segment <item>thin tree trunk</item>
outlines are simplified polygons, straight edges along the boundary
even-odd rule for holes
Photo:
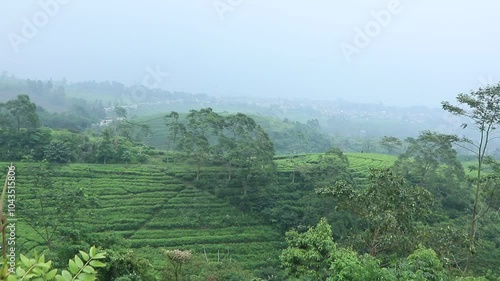
[[[199,180],[200,172],[200,161],[201,161],[198,157],[197,162],[197,171],[196,180]]]
[[[489,140],[489,134],[491,126],[490,124],[486,130],[481,132],[481,137],[478,148],[478,163],[477,180],[474,201],[472,213],[470,230],[469,235],[469,247],[465,267],[463,272],[463,276],[467,275],[475,252],[477,229],[477,221],[479,218],[478,209],[481,186],[481,173],[484,157]]]

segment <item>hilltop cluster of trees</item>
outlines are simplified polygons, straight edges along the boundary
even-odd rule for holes
[[[275,145],[276,153],[280,155],[298,154],[305,153],[321,153],[333,146],[333,141],[332,137],[322,132],[321,129],[320,122],[316,119],[311,119],[304,123],[289,120],[286,118],[281,122],[281,126],[271,123],[271,120],[260,120]]]
[[[184,121],[180,121],[178,112],[172,112],[165,117],[172,149],[183,153],[191,158],[196,163],[197,169],[196,179],[200,178],[200,166],[210,161],[227,167],[228,176],[231,180],[233,169],[245,170],[245,178],[251,178],[256,170],[265,171],[273,168],[274,146],[266,132],[251,118],[241,113],[224,116],[216,113],[210,108],[205,108],[198,110],[191,110]],[[247,194],[247,181],[245,181],[244,193]]]

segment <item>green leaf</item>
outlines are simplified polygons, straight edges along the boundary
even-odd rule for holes
[[[86,252],[82,251],[79,251],[84,261],[88,261],[90,257],[89,256]]]
[[[22,254],[20,255],[21,261],[26,268],[30,268],[34,263],[28,258]]]
[[[4,277],[8,275],[9,268],[8,264],[6,260],[4,260],[3,263],[3,265],[0,270],[0,278]]]
[[[90,263],[91,266],[99,268],[101,267],[105,267],[107,265],[104,263],[96,260],[92,260]]]
[[[73,260],[69,260],[69,270],[72,274],[76,274],[79,270],[79,268]]]
[[[91,266],[86,266],[83,268],[83,272],[91,274],[94,274],[95,272],[94,268]]]
[[[97,254],[97,250],[95,246],[92,246],[90,249],[89,253],[91,258],[95,258],[93,257]]]
[[[106,258],[105,253],[100,253],[96,254],[93,258],[94,259],[102,259]]]
[[[50,269],[51,265],[50,263],[46,263],[42,262],[44,263],[37,263],[36,266],[37,267],[45,269]]]
[[[66,271],[68,270],[63,270],[62,273],[62,277],[63,277],[65,281],[71,281],[73,277],[70,272]]]
[[[86,281],[92,281],[96,280],[96,278],[94,274],[82,273],[78,276],[77,280]]]
[[[44,273],[42,269],[37,267],[36,267],[32,269],[32,272],[36,274],[38,276],[43,274]]]
[[[75,262],[79,269],[83,268],[84,265],[81,259],[77,256],[76,255],[74,259],[75,261]]]
[[[57,273],[57,269],[54,269],[52,270],[46,274],[46,278],[47,280],[51,280],[54,279]]]
[[[23,276],[27,273],[26,272],[22,267],[18,267],[16,270],[16,275],[19,276]]]
[[[27,274],[26,276],[25,274],[23,280],[29,280],[35,276],[35,274]]]

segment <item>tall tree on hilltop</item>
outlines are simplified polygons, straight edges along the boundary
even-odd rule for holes
[[[223,124],[223,119],[210,108],[204,108],[199,110],[191,110],[187,117],[187,123],[185,132],[183,132],[181,144],[179,144],[180,148],[194,159],[196,163],[196,179],[198,180],[200,176],[200,168],[202,163],[207,161],[212,154],[212,144],[216,139],[218,135],[222,132]]]
[[[228,116],[224,118],[224,122],[225,134],[221,134],[219,144],[223,147],[218,151],[223,153],[223,160],[227,163],[229,175],[227,179],[231,179],[233,167],[241,168],[243,180],[243,195],[247,196],[249,181],[263,174],[259,172],[266,169],[271,171],[273,166],[274,146],[266,132],[251,118],[246,115],[238,112],[237,114]]]
[[[480,88],[467,94],[460,93],[456,98],[459,105],[453,105],[446,101],[442,102],[443,109],[455,115],[467,118],[470,123],[463,123],[461,128],[467,128],[470,124],[478,133],[476,141],[463,137],[464,147],[475,155],[477,160],[476,175],[474,181],[475,185],[474,198],[470,220],[470,227],[468,236],[468,255],[464,272],[464,276],[469,271],[478,243],[479,222],[490,209],[490,205],[485,202],[489,198],[495,193],[495,189],[487,190],[482,172],[488,159],[487,154],[489,144],[494,138],[493,133],[497,128],[500,123],[500,83],[493,85],[489,85],[484,88]]]
[[[173,111],[172,112],[165,116],[164,117],[166,126],[169,128],[169,137],[171,140],[172,144],[173,145],[169,146],[174,151],[177,147],[177,139],[182,132],[186,130],[185,129],[184,125],[179,122],[179,115],[177,112]]]
[[[402,141],[395,137],[389,136],[385,136],[381,139],[380,144],[380,145],[386,149],[389,154],[393,154],[401,148],[403,144]]]

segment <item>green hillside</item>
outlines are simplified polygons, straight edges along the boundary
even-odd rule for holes
[[[397,158],[397,157],[391,155],[368,153],[345,153],[348,157],[350,170],[354,178],[358,184],[368,184],[368,176],[370,173],[370,169],[374,168],[379,169],[387,168],[393,165]]]
[[[240,204],[250,197],[242,197],[241,189],[236,185],[220,185],[228,177],[225,167],[203,165],[201,181],[195,182],[196,167],[185,163],[173,163],[129,165],[123,164],[71,164],[55,166],[52,180],[72,188],[83,188],[85,192],[98,200],[87,210],[92,212],[92,216],[81,216],[74,220],[79,226],[81,232],[86,232],[97,241],[108,241],[117,236],[123,238],[129,247],[150,261],[157,270],[162,270],[167,262],[161,252],[161,248],[191,250],[200,257],[216,261],[222,259],[239,262],[245,269],[254,272],[270,267],[278,269],[280,252],[286,247],[283,226],[298,224],[303,228],[312,225],[319,215],[327,215],[332,207],[330,199],[318,196],[308,184],[307,172],[301,175],[300,167],[319,165],[324,154],[303,154],[299,155],[283,155],[275,157],[277,183],[267,194],[277,204],[266,214],[260,210],[244,210]],[[358,186],[367,186],[371,168],[387,168],[394,164],[396,156],[366,153],[346,153],[349,165],[349,173]],[[16,166],[16,200],[25,204],[37,204],[28,188],[33,184],[32,163],[19,162]],[[20,219],[16,230],[19,253],[41,252],[46,248],[38,235]],[[352,218],[343,213],[330,213],[333,228],[337,236],[345,237],[354,230],[347,228]],[[290,182],[291,173],[297,173],[296,183]],[[156,163],[160,163],[160,159],[150,159]],[[270,203],[262,201],[262,207]],[[339,238],[339,243],[347,243]],[[309,213],[302,212],[306,207]],[[105,248],[110,245],[97,245]]]
[[[258,268],[273,259],[275,263],[284,244],[282,235],[272,227],[253,215],[242,211],[203,189],[189,183],[195,173],[194,167],[173,164],[153,165],[120,165],[70,164],[57,167],[53,181],[76,188],[84,188],[87,193],[95,195],[98,200],[91,217],[85,217],[80,220],[87,229],[92,230],[97,235],[118,235],[130,242],[131,247],[141,251],[148,248],[189,249],[215,257],[219,252],[228,253],[231,259],[239,261],[248,268]],[[365,181],[370,167],[377,168],[390,166],[396,157],[374,154],[350,153],[348,156],[352,171],[358,181]],[[27,163],[18,163],[17,167],[18,195],[17,200],[27,204],[32,202],[31,196],[25,188],[34,182]],[[20,246],[23,252],[37,249],[42,250],[40,238],[25,224],[20,222],[18,233]],[[286,158],[281,157],[276,160],[278,171],[286,172],[288,163]],[[300,161],[314,161],[318,154],[294,156]],[[218,174],[218,167],[207,167],[204,172]],[[159,251],[149,254],[160,255]]]
[[[146,252],[159,269],[164,265],[159,248],[192,250],[196,253],[207,253],[209,258],[215,258],[221,252],[228,259],[242,263],[245,267],[254,269],[273,261],[276,262],[283,245],[280,234],[254,216],[244,213],[220,199],[186,182],[183,178],[189,178],[190,174],[186,167],[171,165],[155,166],[139,165],[99,165],[74,164],[57,167],[53,180],[77,188],[85,188],[87,193],[97,195],[98,202],[93,211],[93,216],[81,219],[85,229],[90,229],[97,235],[119,235],[126,239],[137,252]],[[18,173],[17,200],[26,203],[31,203],[31,195],[23,188],[33,183],[27,164],[21,163],[15,168]],[[25,252],[39,248],[40,238],[22,222],[18,230],[18,240],[21,244],[20,251]]]
[[[372,153],[345,153],[348,159],[350,172],[358,184],[364,184],[368,182],[368,177],[370,173],[370,169],[374,168],[378,169],[387,168],[393,165],[397,158],[396,156]],[[303,155],[285,156],[278,156],[276,162],[278,171],[287,172],[291,171],[293,165],[298,166],[305,163],[315,163],[320,155],[321,154],[301,154]]]

